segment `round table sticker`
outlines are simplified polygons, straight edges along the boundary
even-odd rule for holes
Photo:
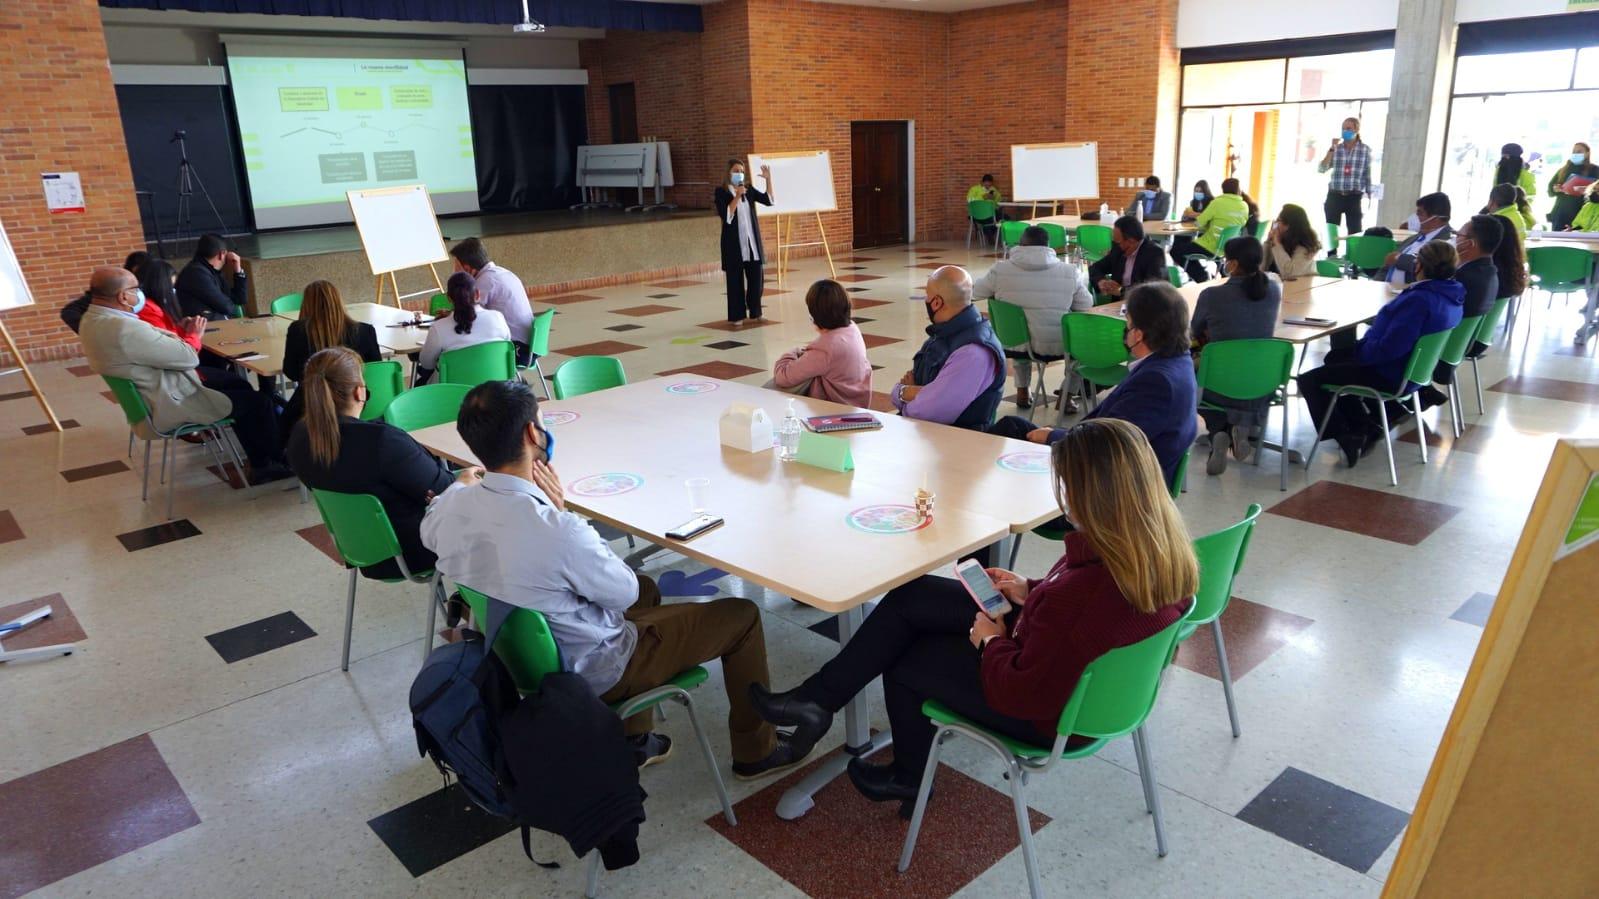
[[[716,391],[720,385],[710,381],[695,381],[693,382],[684,382],[671,385],[665,388],[667,393],[682,395],[695,395]]]
[[[884,504],[863,507],[850,512],[846,517],[846,521],[852,528],[869,533],[891,535],[911,532],[926,527],[931,521],[931,517],[923,518],[912,505]]]
[[[579,413],[568,411],[549,411],[541,413],[543,423],[545,427],[555,427],[568,424],[579,419],[580,417]]]
[[[643,484],[644,478],[637,474],[622,472],[612,472],[588,476],[569,484],[568,490],[577,495],[589,497],[605,497],[619,495],[633,491]]]
[[[1003,469],[1021,473],[1047,473],[1050,469],[1050,452],[1033,452],[1023,451],[1010,453],[1001,456],[996,460],[996,464]]]

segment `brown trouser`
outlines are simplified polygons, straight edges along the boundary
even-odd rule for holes
[[[755,713],[748,696],[750,683],[769,684],[764,636],[758,606],[743,598],[724,598],[705,603],[661,604],[661,592],[652,578],[639,574],[639,600],[624,614],[638,629],[638,641],[619,682],[600,698],[607,703],[614,703],[659,686],[686,669],[720,657],[730,709],[728,719],[734,761],[755,763],[769,755],[776,745],[774,728]],[[652,708],[626,719],[624,730],[630,735],[649,733],[653,728]]]

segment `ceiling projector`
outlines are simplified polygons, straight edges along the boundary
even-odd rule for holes
[[[514,25],[512,30],[516,33],[544,33],[546,29],[543,24],[532,20],[529,12],[527,0],[523,0],[522,4],[523,18],[522,22]]]

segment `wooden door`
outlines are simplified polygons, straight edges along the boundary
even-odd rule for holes
[[[909,198],[908,123],[900,121],[851,123],[852,169],[853,246],[868,247],[906,243],[909,239]]]
[[[635,82],[608,85],[611,128],[611,142],[618,144],[635,143],[639,140],[635,94]]]

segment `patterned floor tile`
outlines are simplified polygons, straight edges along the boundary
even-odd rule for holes
[[[911,868],[902,875],[895,870],[908,824],[898,816],[899,803],[869,803],[843,775],[814,794],[815,808],[796,821],[784,821],[776,816],[776,805],[783,792],[819,763],[820,759],[735,804],[739,825],[731,828],[718,812],[704,822],[732,843],[814,899],[853,899],[857,897],[908,896],[935,899],[951,896],[1019,845],[1010,797],[946,765],[939,766]],[[1034,833],[1050,822],[1049,816],[1030,808],[1028,820]],[[873,755],[874,762],[887,762],[891,749]],[[849,863],[827,863],[847,859]]]
[[[655,304],[646,305],[610,310],[615,314],[637,317],[642,317],[677,311],[681,311],[681,307],[677,307]]]
[[[367,821],[368,825],[413,877],[418,877],[503,836],[515,828],[511,822],[483,811],[472,801],[458,784],[451,784],[448,788],[434,791],[397,809]]]
[[[934,261],[918,262],[908,266],[906,268],[933,270],[941,268],[950,263]]]
[[[869,349],[902,342],[900,338],[896,338],[873,334],[863,333],[862,337],[866,347]]]
[[[86,640],[87,636],[75,614],[61,594],[57,593],[0,607],[0,622],[10,621],[43,606],[51,606],[51,615],[3,639],[7,649],[18,650],[59,644],[74,643]]]
[[[316,636],[316,632],[293,612],[285,612],[209,635],[204,638],[228,665]]]
[[[1529,396],[1568,402],[1591,404],[1599,403],[1599,384],[1524,375],[1513,375],[1487,388],[1493,392]]]
[[[1231,674],[1235,682],[1243,677],[1283,646],[1299,632],[1315,622],[1310,619],[1233,596],[1220,619]],[[1179,666],[1215,679],[1220,679],[1220,670],[1211,628],[1207,626],[1199,629],[1182,644],[1173,662]]]
[[[0,899],[10,899],[121,856],[199,824],[200,819],[148,734],[140,736],[0,784],[0,821],[6,821],[5,848],[0,853]]]
[[[87,364],[76,365],[68,366],[66,370],[75,376],[81,378],[93,376],[94,370]]]
[[[595,342],[554,349],[555,353],[573,357],[587,355],[612,356],[632,351],[644,349],[644,347],[634,344],[611,340],[604,340]]]
[[[155,547],[200,535],[201,531],[188,519],[180,519],[118,535],[117,538],[128,552],[132,552]]]
[[[47,422],[20,428],[25,435],[31,436],[48,433],[57,433],[55,427],[51,424]],[[80,424],[76,419],[59,419],[62,430],[67,430],[79,428]]]
[[[657,372],[656,374],[663,377],[678,374],[694,374],[716,379],[729,380],[752,374],[761,373],[764,369],[722,361],[713,361]]]
[[[115,395],[112,391],[106,390],[108,391],[101,391],[100,394],[105,399],[113,404],[117,404],[119,402]]]
[[[32,392],[28,390],[4,393],[0,393],[0,402],[20,399],[33,396]]]
[[[666,289],[678,289],[705,285],[710,282],[697,280],[681,279],[648,284],[647,286]]]
[[[705,347],[721,350],[727,350],[749,346],[749,344],[743,342],[731,340],[724,340],[716,342],[704,344]]]
[[[63,478],[69,482],[74,482],[132,470],[122,460],[113,460],[113,461],[70,469],[60,472]]]
[[[1491,613],[1496,601],[1496,595],[1478,591],[1465,601],[1449,618],[1479,627],[1484,627]]]
[[[1459,438],[1455,438],[1448,430],[1447,410],[1441,422],[1447,430],[1441,431],[1430,427],[1427,433],[1428,447],[1433,448],[1448,449],[1471,453],[1478,453],[1485,449],[1494,439],[1494,428],[1473,424],[1465,425]],[[1413,445],[1419,442],[1416,430],[1406,430],[1397,441]]]
[[[1270,513],[1408,545],[1417,545],[1462,511],[1461,507],[1406,497],[1396,494],[1322,479],[1266,511]]]
[[[660,299],[673,298],[677,296],[677,294],[669,293],[660,293],[648,295],[648,298],[653,299]]]
[[[848,292],[857,293],[862,292],[866,292],[869,288],[859,287],[850,287],[845,289]]]
[[[891,301],[862,298],[856,297],[852,299],[852,307],[858,310],[885,305],[890,305]]]
[[[644,326],[629,323],[606,327],[605,330],[619,333],[640,329]]]
[[[558,296],[542,297],[534,299],[535,304],[542,303],[558,306],[581,302],[604,299],[599,295],[576,294],[567,294]]]
[[[224,469],[214,465],[206,465],[206,470],[220,481],[227,484],[234,490],[247,489],[248,484],[231,462]]]
[[[780,324],[777,320],[767,318],[759,321],[746,319],[741,326],[736,326],[731,322],[723,320],[701,323],[696,327],[727,332],[744,331]]]
[[[858,325],[869,323],[874,321],[875,319],[857,316],[852,316],[852,322]]]
[[[320,551],[334,562],[342,567],[344,564],[330,533],[323,523],[296,530],[296,534]]]
[[[1407,824],[1410,815],[1400,810],[1290,766],[1238,813],[1239,819],[1340,864],[1363,873],[1369,870]]]
[[[868,275],[856,273],[841,275],[835,280],[846,283],[858,283],[876,280],[880,280],[883,276],[873,275]]]
[[[24,534],[13,513],[9,510],[0,510],[0,544],[12,542],[18,540],[24,539]]]

